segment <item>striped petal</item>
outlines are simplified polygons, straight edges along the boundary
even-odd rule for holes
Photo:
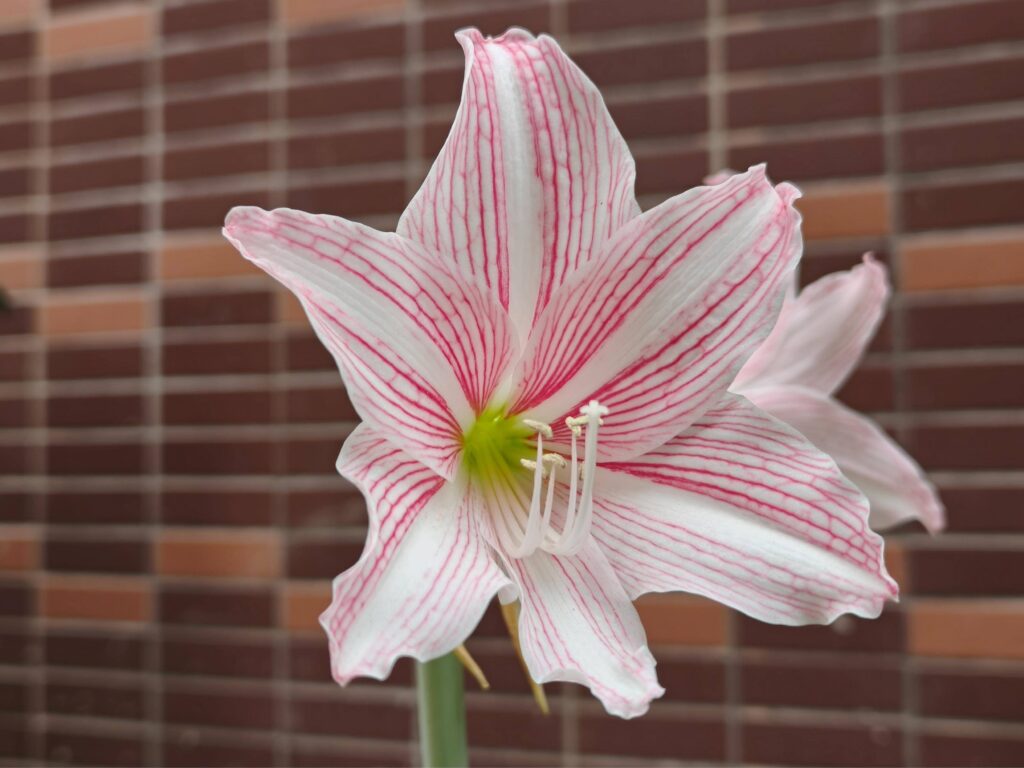
[[[729,395],[685,432],[649,454],[629,462],[606,465],[597,478],[601,498],[596,499],[594,533],[630,595],[679,590],[702,594],[765,621],[782,624],[828,623],[844,612],[874,618],[897,591],[882,562],[882,540],[868,528],[866,500],[838,471],[834,463],[793,430],[738,396]]]
[[[773,331],[736,377],[733,389],[738,392],[752,386],[798,385],[829,394],[838,389],[856,366],[874,334],[883,315],[889,292],[886,268],[867,254],[862,264],[850,270],[827,275],[803,289],[799,296],[787,301]]]
[[[478,530],[478,516],[472,513],[462,488],[441,478],[370,428],[360,424],[346,442],[338,461],[338,470],[364,492],[370,517],[370,529],[365,549],[357,564],[334,580],[332,602],[320,619],[329,639],[332,675],[342,685],[359,676],[386,679],[397,657],[410,656],[424,662],[450,652],[469,636],[497,591],[510,584],[492,557]]]
[[[772,186],[760,166],[716,186],[692,189],[643,214],[622,228],[598,259],[572,276],[554,297],[529,342],[521,366],[521,385],[513,407],[543,422],[561,425],[565,415],[575,415],[580,405],[595,398],[609,408],[599,445],[601,460],[626,459],[658,446],[688,426],[720,397],[743,362],[768,333],[775,320],[789,276],[800,255],[799,216],[791,204],[799,194],[789,185]],[[564,425],[555,438],[566,440]]]
[[[870,522],[873,529],[880,530],[911,520],[919,520],[929,531],[936,532],[945,526],[944,509],[935,490],[918,464],[881,429],[869,419],[852,411],[829,397],[808,389],[787,386],[756,388],[747,391],[746,396],[758,406],[796,429],[816,446],[835,460],[841,470],[867,497],[871,505]]]
[[[484,291],[407,239],[338,218],[283,209],[268,212],[255,208],[234,208],[228,216],[224,233],[245,256],[291,289],[303,304],[320,339],[333,354],[360,417],[449,480],[454,474],[462,431],[487,402],[516,352],[514,336],[506,312]]]
[[[587,686],[612,715],[629,718],[645,714],[650,702],[664,693],[657,681],[654,659],[647,647],[645,633],[636,611],[608,561],[592,540],[578,555],[561,557],[538,551],[525,559],[507,559],[506,566],[518,587],[521,604],[519,631],[523,656],[534,679],[540,683],[559,681],[575,682]]]
[[[511,29],[499,38],[486,38],[473,28],[455,35],[465,51],[466,65],[461,104],[449,137],[423,185],[399,221],[398,232],[457,264],[487,286],[509,313],[524,340],[535,319],[569,272],[587,261],[616,229],[639,212],[633,190],[635,171],[632,157],[608,113],[599,91],[548,36],[536,38],[521,29]]]

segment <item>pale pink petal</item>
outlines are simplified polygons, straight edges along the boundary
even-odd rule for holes
[[[827,396],[811,390],[794,387],[766,387],[748,390],[745,395],[760,407],[799,431],[809,440],[835,460],[841,470],[867,497],[871,505],[870,522],[873,529],[880,530],[911,520],[919,520],[929,531],[936,532],[945,526],[944,509],[934,488],[916,462],[870,419],[854,412]]]
[[[478,531],[479,517],[466,501],[464,488],[445,480],[363,424],[347,440],[338,461],[338,470],[358,487],[366,498],[371,524],[366,545],[359,562],[334,580],[332,602],[320,619],[329,639],[332,675],[342,685],[359,676],[386,679],[397,657],[408,656],[424,661],[446,654],[465,641],[498,590],[510,585]]]
[[[537,682],[567,681],[587,685],[611,715],[629,718],[645,714],[650,701],[664,694],[655,674],[655,660],[647,648],[645,632],[633,605],[601,550],[592,541],[576,556],[555,556],[540,550],[526,558],[508,560],[506,566],[518,586],[521,605],[519,629],[523,655],[531,674]]]
[[[397,232],[421,243],[486,284],[510,315],[524,340],[534,320],[569,272],[587,261],[616,228],[639,213],[633,190],[635,172],[632,157],[608,113],[598,90],[548,36],[534,37],[521,29],[511,29],[499,38],[486,38],[473,28],[456,33],[467,57],[462,102],[447,141],[423,185],[401,218]]]
[[[848,271],[828,275],[808,286],[794,299],[787,302],[773,331],[737,376],[732,389],[741,392],[747,387],[792,384],[806,387],[829,394],[837,390],[856,366],[882,318],[889,292],[885,267],[866,254],[863,263]]]
[[[319,337],[334,356],[347,385],[350,398],[363,419],[445,477],[453,477],[461,433],[488,400],[516,352],[516,341],[506,313],[487,293],[412,242],[392,233],[383,233],[343,219],[283,209],[268,212],[255,208],[234,208],[228,216],[224,233],[242,254],[286,285],[301,300]]]
[[[791,205],[798,194],[791,185],[772,186],[760,166],[714,187],[699,187],[676,197],[633,220],[619,231],[599,258],[572,276],[560,289],[539,322],[521,361],[522,381],[512,408],[557,427],[556,439],[566,440],[563,416],[576,414],[580,405],[596,398],[610,410],[600,434],[599,455],[602,460],[629,458],[659,445],[686,427],[723,394],[739,367],[768,333],[778,312],[789,276],[800,255],[799,215]]]
[[[867,617],[877,617],[885,601],[896,596],[896,585],[887,574],[882,558],[882,540],[868,528],[866,500],[839,472],[832,461],[793,430],[738,396],[729,395],[684,433],[634,461],[605,465],[597,478],[600,498],[595,500],[594,534],[630,595],[679,590],[705,595],[764,621],[783,624],[826,623],[847,612]]]

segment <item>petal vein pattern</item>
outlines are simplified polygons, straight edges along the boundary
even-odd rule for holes
[[[426,661],[453,650],[472,632],[495,593],[511,584],[498,567],[479,532],[479,516],[471,510],[461,485],[447,482],[363,424],[346,440],[337,468],[364,492],[370,515],[370,529],[366,546],[358,563],[335,579],[332,603],[320,618],[329,639],[333,677],[342,685],[358,675],[386,679],[399,655]]]
[[[868,528],[866,499],[840,474],[834,463],[795,431],[738,396],[730,395],[687,430],[661,447],[633,461],[602,465],[600,498],[595,500],[594,532],[631,596],[678,589],[704,594],[762,620],[785,624],[829,622],[845,611],[873,618],[897,591],[882,562],[882,540]]]
[[[628,458],[660,444],[688,426],[723,393],[735,372],[769,331],[781,303],[787,278],[800,254],[799,217],[791,205],[798,193],[786,184],[774,189],[758,167],[717,187],[692,190],[645,213],[622,228],[600,257],[573,275],[556,294],[534,331],[521,363],[521,383],[513,407],[547,423],[560,424],[589,400],[597,400],[609,408],[599,449],[601,460]],[[555,440],[565,443],[568,433],[560,427]]]
[[[467,58],[462,101],[448,140],[424,183],[399,221],[398,233],[419,242],[443,258],[452,258],[462,270],[480,280],[509,312],[521,339],[528,337],[529,330],[567,274],[588,261],[611,234],[639,212],[633,193],[635,165],[595,86],[549,37],[534,38],[523,30],[511,30],[499,38],[486,39],[475,29],[456,34]]]
[[[230,213],[224,232],[245,256],[289,287],[303,304],[321,340],[333,354],[346,381],[354,405],[364,419],[446,477],[453,477],[461,432],[488,401],[516,353],[516,344],[506,312],[473,282],[452,271],[413,242],[341,219],[287,210],[268,212],[253,208],[237,208]]]

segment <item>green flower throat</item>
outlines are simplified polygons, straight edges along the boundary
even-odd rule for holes
[[[505,408],[488,408],[482,412],[462,437],[463,461],[470,478],[490,487],[523,470],[521,460],[534,458],[535,450],[527,441],[533,439],[537,433],[519,419],[508,415]]]

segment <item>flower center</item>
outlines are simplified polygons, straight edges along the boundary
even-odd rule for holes
[[[490,409],[481,414],[463,437],[464,462],[470,477],[482,493],[492,514],[495,530],[507,555],[518,558],[529,556],[539,548],[554,554],[572,555],[578,552],[588,540],[591,524],[596,467],[598,427],[609,410],[593,400],[580,409],[580,416],[565,419],[571,440],[568,460],[561,452],[544,452],[544,439],[551,441],[554,435],[551,426],[535,421],[510,417],[501,409]],[[579,456],[578,441],[584,439],[583,457]],[[555,508],[556,488],[561,503]]]

